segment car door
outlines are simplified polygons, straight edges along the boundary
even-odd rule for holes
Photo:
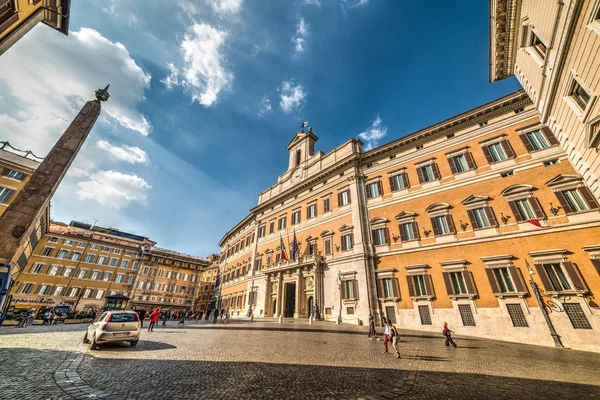
[[[90,336],[94,334],[100,322],[105,320],[104,319],[107,317],[108,313],[109,312],[105,312],[102,314],[94,320],[94,322],[88,326],[88,332]]]

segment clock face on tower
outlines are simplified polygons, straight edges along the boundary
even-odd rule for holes
[[[292,183],[295,184],[299,183],[302,179],[303,177],[303,173],[302,169],[298,168],[293,173],[291,179]]]

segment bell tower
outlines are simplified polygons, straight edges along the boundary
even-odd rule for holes
[[[312,128],[308,127],[308,133],[303,130],[308,125],[307,121],[302,123],[301,131],[297,133],[287,147],[289,154],[289,162],[288,171],[292,170],[298,167],[303,167],[306,163],[308,159],[314,155],[314,143],[318,140],[317,136],[312,133]]]

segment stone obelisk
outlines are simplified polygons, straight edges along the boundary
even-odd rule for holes
[[[49,204],[51,199],[79,151],[101,112],[101,102],[107,101],[110,96],[107,88],[95,90],[96,100],[87,102],[57,142],[17,196],[0,217],[0,263],[15,264],[27,239],[34,228],[36,222]]]

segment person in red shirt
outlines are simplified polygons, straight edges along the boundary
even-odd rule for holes
[[[148,330],[148,332],[153,332],[153,329],[160,315],[160,312],[158,308],[153,312],[152,312],[149,318],[150,318],[150,324]]]

